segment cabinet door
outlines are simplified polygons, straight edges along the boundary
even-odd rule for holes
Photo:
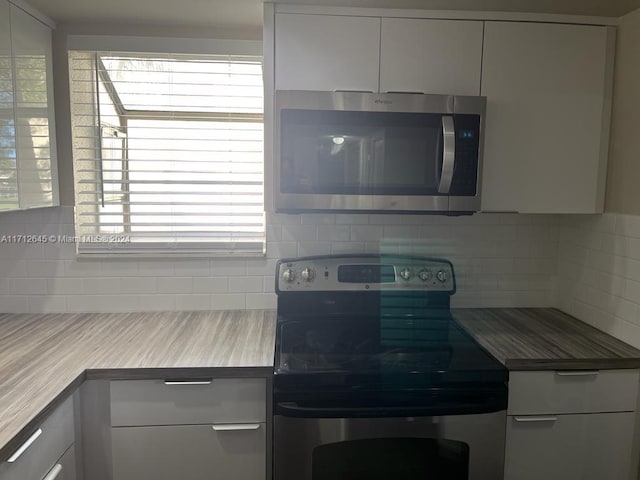
[[[65,453],[44,477],[42,480],[76,480],[76,468],[75,449],[72,445]]]
[[[12,5],[10,17],[15,89],[14,93],[16,120],[16,139],[20,208],[28,208],[54,205],[58,203],[57,194],[54,190],[57,186],[55,158],[54,112],[53,107],[51,29],[19,8]]]
[[[432,94],[479,95],[482,57],[483,21],[458,21],[392,18],[383,18],[382,23],[380,65],[380,92],[418,92]]]
[[[348,90],[377,92],[378,88],[380,33],[380,18],[320,15],[290,14],[277,14],[275,21],[275,90],[316,90],[325,91]]]
[[[13,83],[13,73],[11,52],[10,23],[10,9],[8,1],[0,0],[0,210],[13,210],[19,208],[18,195],[15,130]]]
[[[613,35],[608,27],[512,22],[487,22],[485,27],[481,93],[487,97],[482,204],[483,211],[518,211],[522,213],[593,213],[602,212],[608,139]]]
[[[118,427],[112,429],[113,480],[201,480],[222,479],[245,480],[266,480],[266,466],[265,423],[257,424],[220,425],[217,431],[210,425],[180,426]]]
[[[505,462],[505,480],[627,480],[630,475],[633,434],[635,415],[632,411],[623,413],[585,414],[531,417],[508,417],[507,424]]]

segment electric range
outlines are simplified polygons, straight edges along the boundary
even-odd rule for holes
[[[430,472],[428,478],[454,480],[499,480],[502,476],[506,414],[508,371],[454,321],[450,309],[450,297],[457,291],[453,263],[443,259],[408,256],[367,255],[338,255],[280,260],[276,269],[276,292],[278,296],[278,316],[274,378],[274,480],[337,480],[388,478],[414,480],[425,478],[420,472]]]

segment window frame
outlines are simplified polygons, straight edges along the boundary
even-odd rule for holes
[[[122,37],[73,35],[68,38],[67,51],[104,52],[120,52],[146,54],[170,55],[174,54],[199,56],[203,55],[254,56],[263,56],[261,41],[196,39],[145,37]],[[266,198],[263,190],[263,219],[262,248],[260,252],[233,248],[235,241],[203,243],[203,249],[197,248],[198,242],[176,242],[174,248],[161,247],[156,253],[152,247],[142,245],[140,249],[123,247],[110,249],[80,249],[81,242],[76,242],[76,255],[84,257],[165,257],[168,253],[173,257],[264,257],[266,253]],[[100,122],[98,135],[99,149],[100,176],[102,177],[104,132],[106,128],[114,131],[127,132],[127,119],[136,118],[143,120],[167,120],[168,113],[178,121],[180,117],[198,120],[198,116],[207,121],[216,121],[216,113],[182,112],[162,110],[141,110],[127,109],[120,98],[98,53],[96,53],[95,61],[96,71],[96,95],[98,91],[98,77],[116,110],[121,125]],[[264,125],[265,118],[263,114],[247,113],[231,114],[242,121],[252,121]],[[126,148],[127,138],[125,133],[123,140],[123,181],[128,171]],[[103,207],[105,198],[104,183],[100,180],[102,201]],[[264,188],[266,173],[263,155],[262,183]],[[228,121],[229,113],[220,113],[217,118]],[[128,202],[123,201],[124,215],[130,214],[127,210]],[[79,224],[76,211],[76,229]],[[207,249],[207,245],[218,247]],[[131,222],[124,221],[125,226]],[[263,142],[263,153],[266,146]],[[123,235],[128,234],[126,229]]]

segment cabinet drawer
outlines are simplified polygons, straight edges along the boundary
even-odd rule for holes
[[[75,450],[74,446],[71,446],[57,462],[52,467],[42,480],[76,480]]]
[[[633,434],[635,415],[632,411],[619,413],[518,417],[507,417],[507,427],[505,461],[505,480],[627,480],[630,476],[631,470]]]
[[[606,371],[569,371],[515,372],[510,373],[508,415],[519,415],[585,413],[628,411],[635,411],[638,391],[639,374],[637,370],[608,370]]]
[[[112,428],[113,480],[139,480],[143,479],[166,480],[184,479],[195,480],[227,479],[240,480],[266,480],[266,446],[265,423],[251,424],[226,425],[232,430],[216,431],[209,425],[129,427]]]
[[[41,480],[53,467],[74,442],[73,400],[70,396],[46,418],[42,424],[34,429],[33,441],[13,463],[3,462],[0,466],[0,480]]]
[[[200,382],[166,382],[162,380],[124,381],[111,381],[111,426],[172,425],[187,424],[238,423],[258,423],[266,421],[266,380],[251,378],[226,378]]]

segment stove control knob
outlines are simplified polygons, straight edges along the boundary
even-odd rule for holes
[[[432,278],[432,274],[430,270],[422,269],[418,274],[419,278],[423,281],[427,281],[431,279]]]
[[[291,269],[286,269],[283,273],[282,275],[284,280],[289,283],[294,281],[295,279],[295,272]]]
[[[315,271],[309,267],[305,267],[301,272],[301,276],[303,280],[308,282],[313,280],[315,277]]]
[[[448,280],[449,276],[448,272],[445,270],[439,270],[436,275],[436,278],[442,283],[446,282]]]
[[[412,276],[412,271],[407,266],[400,271],[400,277],[406,281],[408,281]]]

